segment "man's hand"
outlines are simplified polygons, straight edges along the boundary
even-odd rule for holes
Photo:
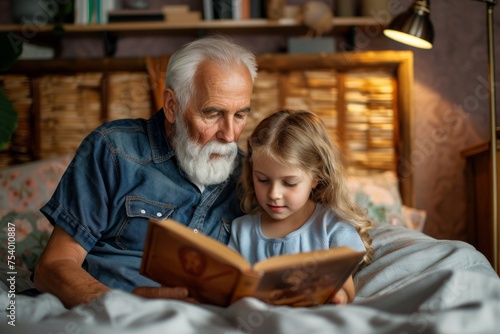
[[[146,287],[138,287],[133,290],[133,293],[137,295],[145,298],[156,299],[173,299],[180,300],[191,303],[197,304],[200,302],[195,299],[189,296],[189,291],[187,288],[179,287]]]

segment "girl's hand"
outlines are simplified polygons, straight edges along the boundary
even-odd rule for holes
[[[173,299],[180,300],[191,303],[198,304],[199,302],[193,298],[189,297],[189,292],[187,288],[179,287],[150,287],[142,286],[134,289],[133,294],[140,296],[144,298],[155,299]]]
[[[331,299],[330,302],[336,304],[346,304],[349,302],[349,298],[347,293],[345,289],[343,288],[342,288],[334,294]]]
[[[333,295],[330,300],[331,303],[340,304],[347,304],[352,302],[355,296],[355,290],[354,283],[351,275],[346,281],[342,287],[342,288]]]

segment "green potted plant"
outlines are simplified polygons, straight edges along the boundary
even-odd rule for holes
[[[4,91],[0,87],[0,151],[6,147],[10,140],[17,126],[17,113],[13,106],[12,102],[8,99]],[[22,44],[17,44],[16,47],[13,47],[9,38],[9,33],[0,33],[0,49],[3,52],[0,52],[0,73],[10,68],[15,63],[22,52]]]

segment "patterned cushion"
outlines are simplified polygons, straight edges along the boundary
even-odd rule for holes
[[[394,172],[387,172],[366,176],[350,176],[348,179],[348,186],[352,193],[356,202],[363,208],[367,210],[367,217],[377,226],[385,224],[397,225],[402,226],[406,226],[406,224],[402,210],[402,200],[399,191],[397,178]]]
[[[33,270],[39,257],[45,246],[53,227],[45,217],[38,211],[34,211],[19,213],[11,211],[6,214],[1,215],[0,222],[3,232],[0,236],[0,257],[6,260],[8,249],[15,250],[15,262],[17,266],[30,271]],[[8,235],[7,231],[13,231],[8,227],[14,227],[15,235],[15,243]]]
[[[408,228],[422,232],[425,225],[426,219],[426,212],[425,210],[421,210],[403,205],[402,207],[402,211],[405,218],[406,225]]]
[[[16,266],[32,271],[49,237],[53,227],[38,209],[50,199],[63,173],[71,160],[71,156],[65,156],[42,160],[0,170],[0,232],[0,257],[6,260],[9,249],[15,251]],[[8,237],[9,226],[15,226],[15,241]]]

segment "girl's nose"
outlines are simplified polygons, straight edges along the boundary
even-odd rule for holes
[[[270,190],[269,193],[269,195],[270,199],[275,200],[281,199],[283,196],[281,190],[279,186],[273,185]]]

